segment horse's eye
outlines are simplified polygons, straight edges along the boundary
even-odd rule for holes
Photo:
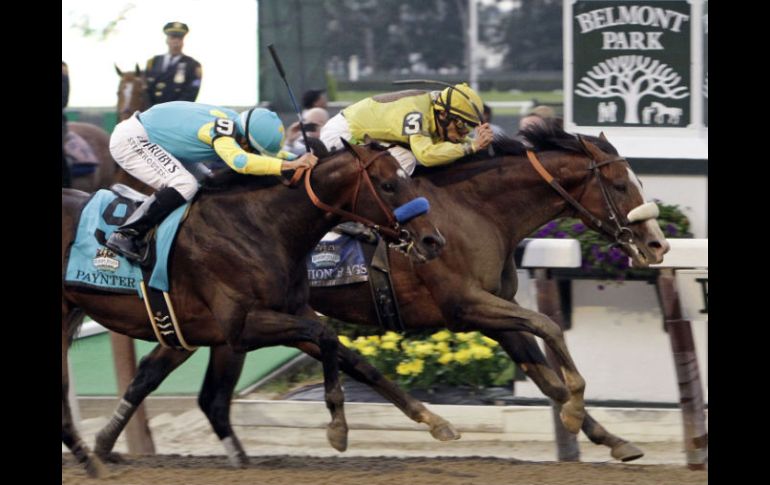
[[[627,191],[627,184],[624,182],[618,182],[613,184],[614,188],[618,191],[622,193],[626,193]]]
[[[391,193],[395,192],[396,188],[395,184],[392,182],[383,182],[381,185],[383,191],[390,193]]]

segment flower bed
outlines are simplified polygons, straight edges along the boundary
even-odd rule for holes
[[[383,335],[358,336],[352,339],[340,334],[340,340],[344,345],[357,351],[389,378],[395,381],[404,388],[412,390],[428,390],[444,387],[466,386],[476,389],[507,385],[512,381],[514,365],[503,349],[494,341],[477,332],[452,333],[448,329],[430,334],[418,334],[406,337],[394,332],[388,332]]]

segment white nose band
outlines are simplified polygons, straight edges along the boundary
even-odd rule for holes
[[[635,208],[628,213],[627,218],[630,223],[635,222],[658,218],[659,213],[658,205],[654,202],[647,202]]]

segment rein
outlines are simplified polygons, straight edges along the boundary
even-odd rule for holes
[[[589,154],[591,161],[587,170],[593,173],[598,182],[606,208],[609,214],[609,218],[614,227],[610,227],[590,212],[564,189],[562,185],[549,173],[531,150],[527,150],[527,156],[531,164],[538,174],[571,205],[574,209],[585,217],[597,230],[618,243],[627,243],[631,241],[633,231],[628,227],[629,221],[617,208],[615,201],[613,200],[600,176],[599,168],[614,162],[621,162],[628,163],[623,157],[617,157],[597,163]],[[622,238],[625,233],[626,239]]]
[[[361,223],[395,240],[403,241],[406,236],[400,226],[391,210],[386,206],[377,193],[367,171],[368,166],[389,152],[383,150],[364,163],[358,155],[354,153],[357,164],[358,177],[356,181],[352,205],[354,211],[357,206],[359,193],[361,189],[361,183],[362,179],[388,220],[387,226],[381,226],[368,219],[351,212],[331,206],[321,201],[312,188],[310,178],[313,168],[297,170],[292,178],[292,181],[298,180],[304,172],[305,178],[305,186],[308,196],[313,204],[320,209],[329,213],[333,213],[347,219]]]

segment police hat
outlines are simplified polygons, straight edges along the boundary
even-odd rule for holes
[[[179,37],[183,37],[189,32],[189,28],[185,23],[177,22],[169,22],[164,26],[163,31],[167,35]]]

